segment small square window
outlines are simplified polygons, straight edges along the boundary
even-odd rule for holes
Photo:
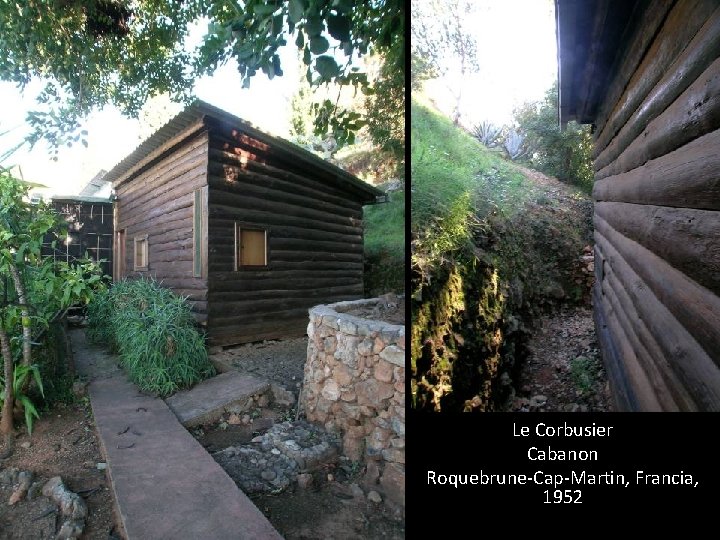
[[[244,228],[237,224],[236,229],[236,270],[242,267],[258,267],[267,266],[267,231],[262,229]]]
[[[148,271],[148,235],[134,237],[134,271]]]

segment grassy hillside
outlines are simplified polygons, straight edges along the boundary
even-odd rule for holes
[[[390,292],[403,292],[405,285],[405,194],[403,190],[390,193],[388,202],[364,207],[365,235],[364,241],[365,251],[365,288],[367,296],[374,296]]]
[[[411,119],[412,200],[412,317],[411,351],[413,403],[416,408],[436,410],[493,410],[513,393],[513,379],[524,357],[527,332],[535,316],[562,301],[579,302],[583,296],[580,256],[590,237],[590,201],[575,190],[537,172],[521,168],[488,149],[428,107],[414,101]]]

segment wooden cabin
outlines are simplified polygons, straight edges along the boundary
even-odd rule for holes
[[[720,5],[717,0],[618,0],[588,1],[556,0],[560,88],[560,122],[575,121],[594,125],[594,203],[596,283],[593,296],[596,326],[617,409],[621,410],[660,411],[719,411],[720,407]]]
[[[67,235],[59,238],[55,233],[50,233],[45,236],[41,249],[41,255],[70,263],[87,256],[100,264],[104,273],[108,276],[112,275],[113,261],[113,205],[109,198],[80,196],[54,196],[51,200],[51,204],[55,211],[60,214],[67,224]]]
[[[181,112],[103,177],[112,181],[115,192],[115,278],[151,276],[191,301],[197,320],[206,328],[210,345],[226,345],[260,340],[304,335],[308,322],[308,308],[318,304],[363,297],[363,206],[377,202],[383,192],[298,146],[266,134],[241,119],[199,100]]]

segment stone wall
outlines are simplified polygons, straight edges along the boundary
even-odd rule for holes
[[[343,452],[348,458],[366,464],[364,486],[367,491],[377,491],[387,499],[404,508],[405,460],[405,326],[354,316],[353,311],[372,312],[381,300],[376,298],[317,306],[310,310],[310,322],[308,326],[308,358],[305,366],[302,405],[309,421],[323,425],[326,429],[341,433],[343,440]]]

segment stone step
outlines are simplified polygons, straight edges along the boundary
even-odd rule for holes
[[[217,421],[226,412],[241,412],[246,409],[250,398],[256,395],[266,393],[270,388],[270,383],[252,375],[235,371],[228,371],[198,384],[191,389],[178,392],[165,400],[168,406],[187,429],[200,425]]]

